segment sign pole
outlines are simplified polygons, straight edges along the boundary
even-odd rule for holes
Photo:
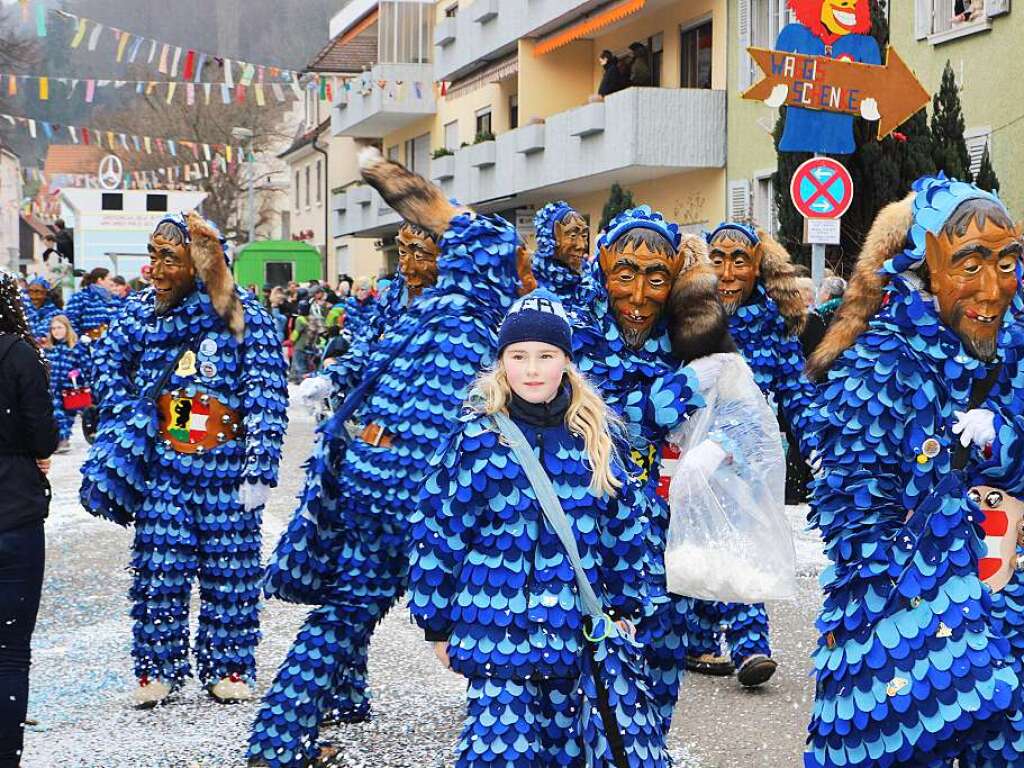
[[[812,246],[812,263],[811,274],[816,296],[821,286],[824,278],[825,262],[825,252],[826,246],[822,243],[814,243]],[[819,152],[813,155],[816,159],[822,156]]]

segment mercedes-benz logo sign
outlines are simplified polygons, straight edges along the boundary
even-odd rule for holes
[[[102,158],[99,168],[99,183],[102,188],[108,190],[115,190],[121,186],[123,175],[123,166],[121,160],[116,155],[110,154]]]

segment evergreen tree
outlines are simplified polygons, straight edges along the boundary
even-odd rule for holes
[[[615,216],[631,208],[635,207],[632,192],[623,189],[618,183],[614,183],[611,188],[609,197],[603,209],[602,216],[598,231],[603,231]]]
[[[974,182],[981,188],[997,194],[1001,186],[991,162],[988,144],[986,143],[981,160],[979,171]]]
[[[969,155],[964,137],[964,121],[955,78],[951,63],[947,60],[943,73],[939,92],[934,95],[931,125],[933,159],[937,170],[942,171],[949,177],[968,182],[972,181]]]

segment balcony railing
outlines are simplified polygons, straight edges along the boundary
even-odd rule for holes
[[[332,135],[366,138],[378,138],[397,130],[436,111],[431,64],[378,64],[370,71],[365,79],[356,78],[351,81],[351,90],[341,90],[332,110]]]
[[[724,167],[726,158],[726,95],[723,90],[632,88],[610,95],[604,102],[592,103],[551,116],[542,124],[530,124],[498,136],[494,141],[468,146],[451,155],[432,160],[430,176],[449,196],[471,205],[510,197],[530,198],[580,195],[610,187],[615,182],[629,184],[693,170]],[[339,234],[378,235],[397,224],[399,219],[368,186],[349,189],[338,218]]]

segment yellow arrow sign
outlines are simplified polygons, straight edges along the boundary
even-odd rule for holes
[[[764,78],[743,93],[743,98],[764,101],[770,97],[778,85],[787,87],[785,105],[823,111],[860,115],[862,102],[866,99],[875,99],[880,116],[877,139],[882,140],[906,120],[928,104],[930,95],[892,47],[887,47],[885,64],[880,66],[840,59],[752,47],[747,50],[765,74]]]

